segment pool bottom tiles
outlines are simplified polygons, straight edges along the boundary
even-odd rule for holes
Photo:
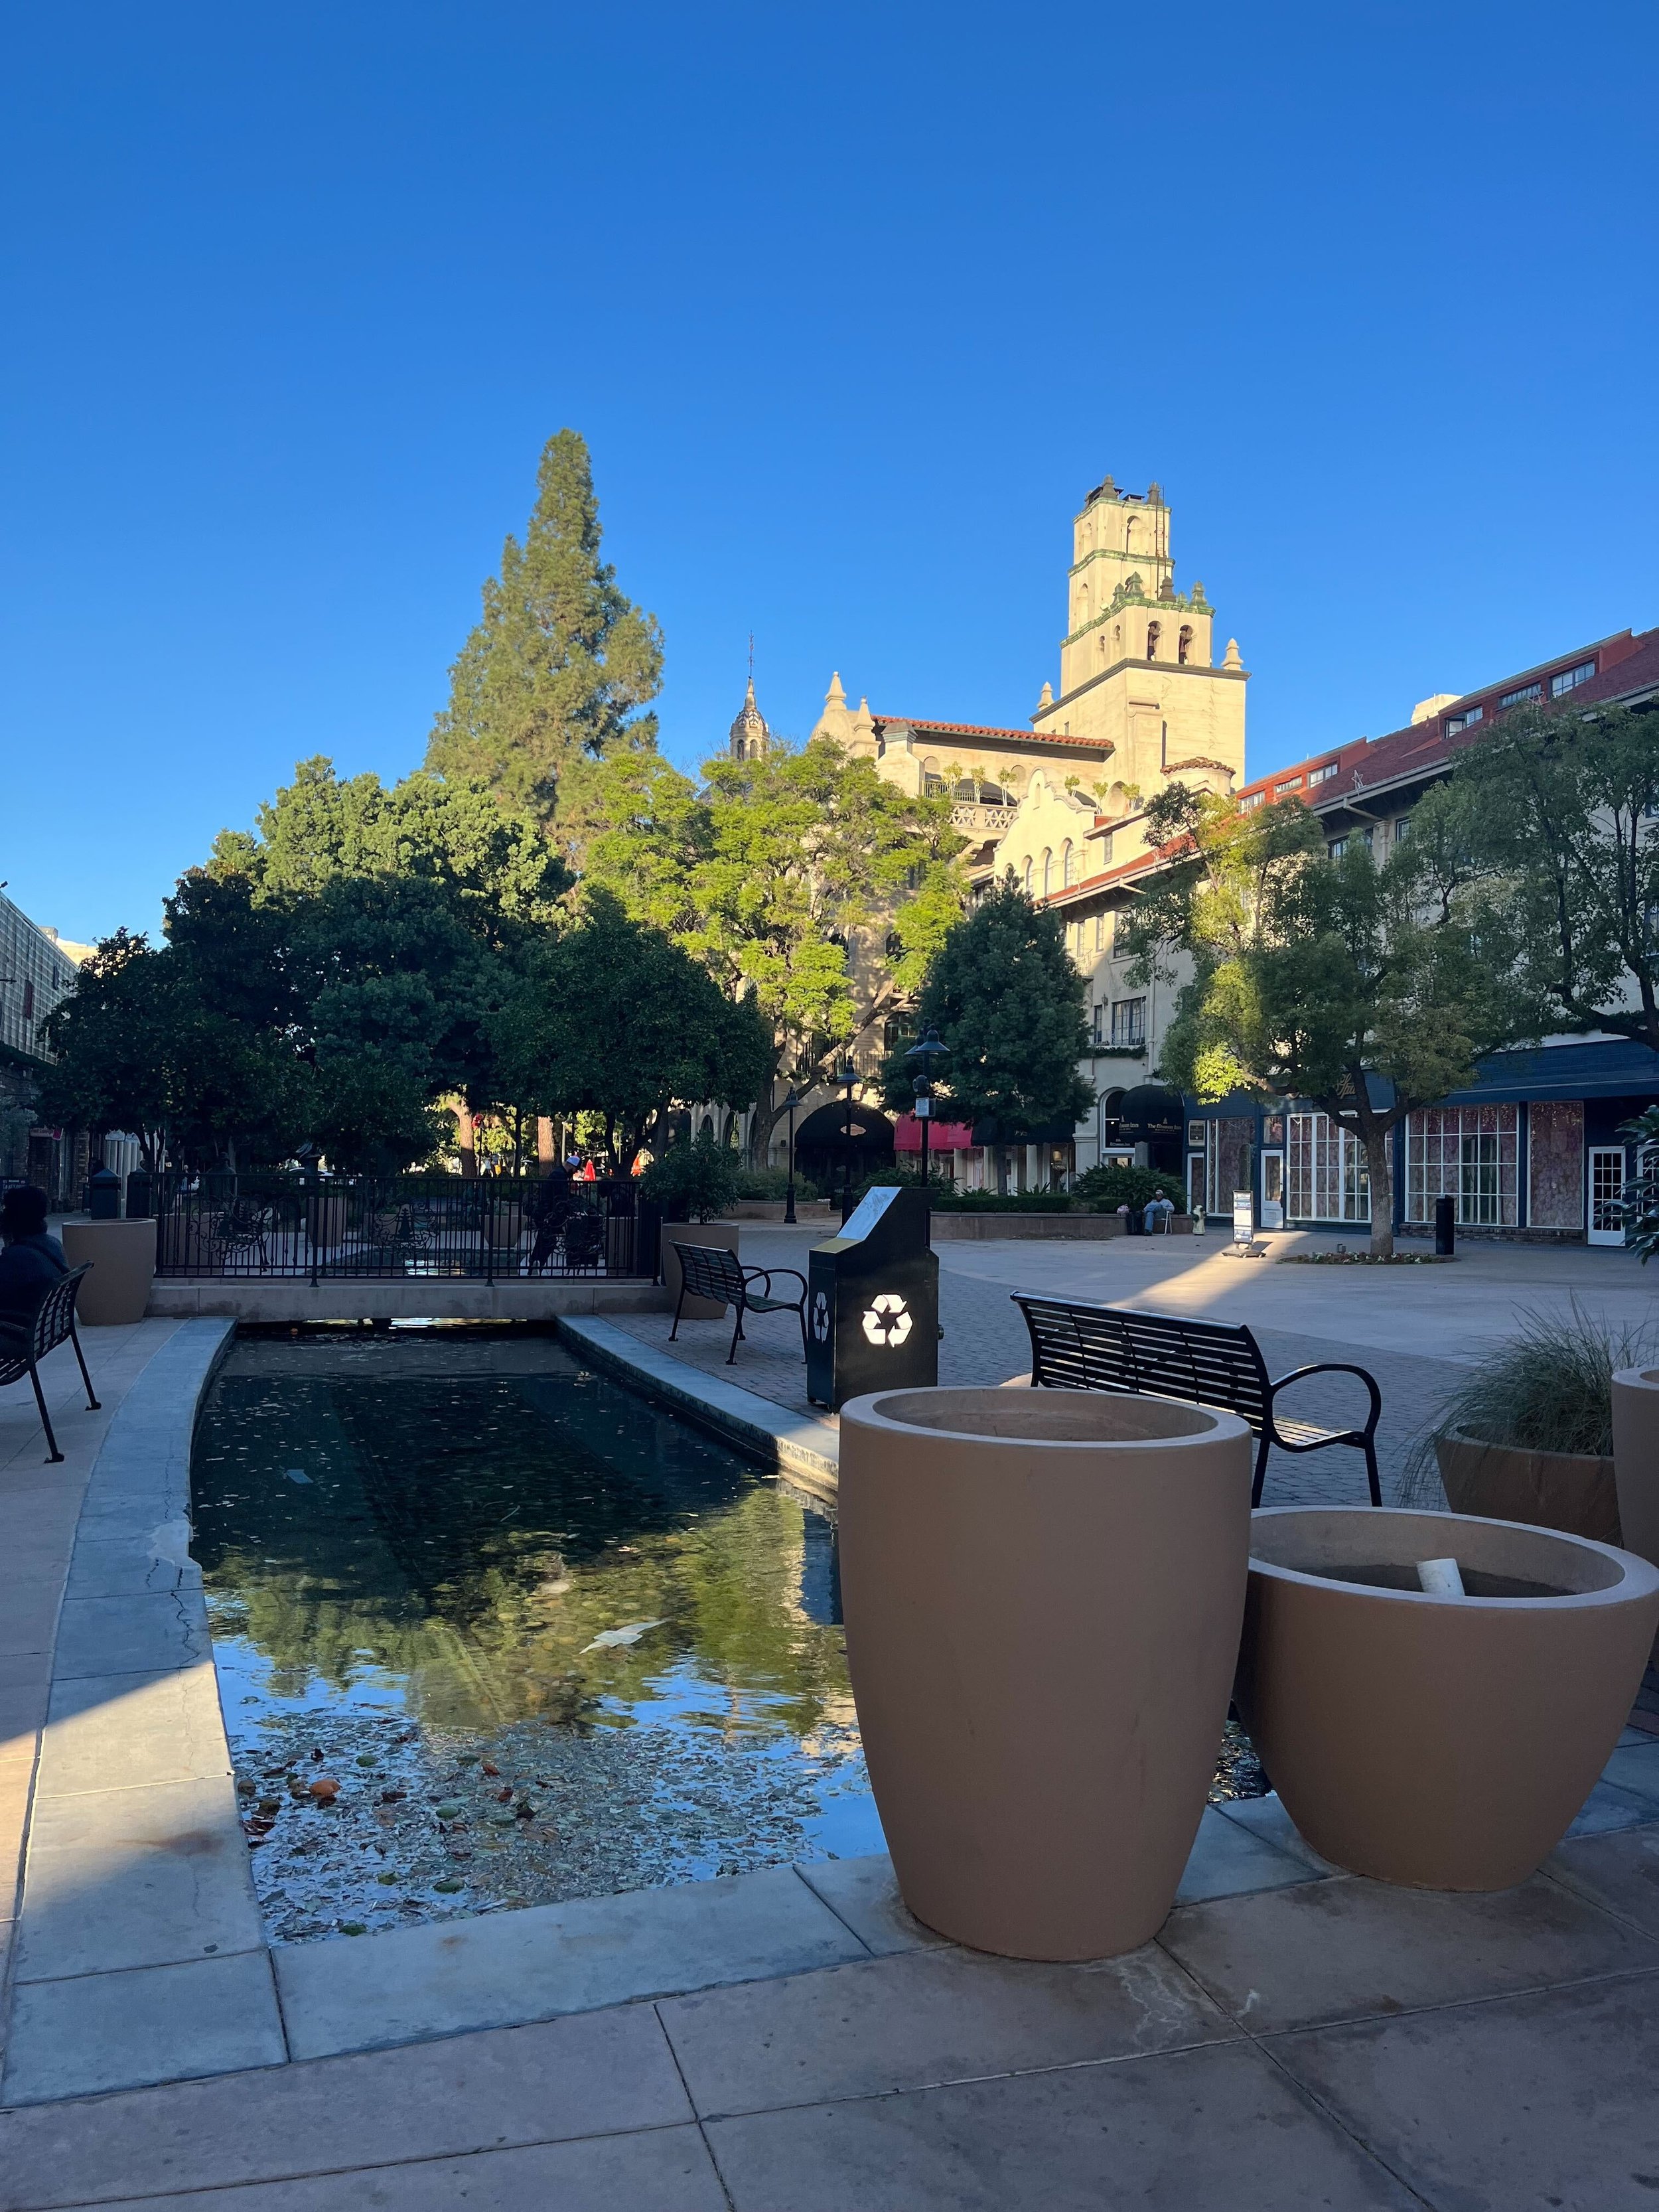
[[[387,1338],[239,1340],[213,1384],[193,1454],[195,1553],[204,1570],[220,1685],[255,1879],[272,1940],[291,1942],[882,1850],[848,1681],[830,1522],[720,1445],[578,1364],[544,1337],[474,1340],[400,1331]]]

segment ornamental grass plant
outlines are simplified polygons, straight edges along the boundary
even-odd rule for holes
[[[1534,1309],[1518,1311],[1515,1333],[1485,1354],[1414,1443],[1404,1473],[1402,1504],[1431,1508],[1443,1496],[1435,1452],[1436,1442],[1456,1431],[1474,1441],[1513,1449],[1603,1457],[1612,1455],[1612,1376],[1625,1367],[1653,1364],[1659,1352],[1659,1331],[1653,1323],[1622,1322],[1587,1311],[1574,1296],[1566,1314]]]

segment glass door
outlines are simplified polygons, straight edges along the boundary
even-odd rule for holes
[[[1277,1152],[1265,1152],[1262,1156],[1261,1218],[1261,1227],[1264,1230],[1280,1230],[1284,1224],[1284,1154]]]
[[[1626,1239],[1620,1210],[1626,1175],[1626,1152],[1623,1146],[1592,1146],[1589,1148],[1589,1206],[1588,1240],[1592,1245],[1622,1246]]]

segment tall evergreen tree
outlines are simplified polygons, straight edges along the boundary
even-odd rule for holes
[[[601,532],[587,447],[579,433],[565,428],[547,442],[538,468],[537,500],[524,540],[507,538],[499,575],[483,585],[483,615],[453,666],[451,702],[435,720],[426,764],[453,781],[486,781],[506,799],[549,817],[559,803],[574,768],[620,750],[655,744],[656,717],[635,713],[660,690],[663,641],[655,618],[633,605],[617,586],[614,568],[600,560]]]

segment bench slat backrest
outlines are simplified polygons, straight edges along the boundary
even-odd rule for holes
[[[1269,1380],[1256,1342],[1249,1328],[1137,1310],[1016,1295],[1031,1335],[1034,1382],[1045,1386],[1155,1395],[1236,1412],[1259,1434],[1266,1417]]]
[[[723,1248],[706,1248],[679,1242],[677,1246],[685,1289],[690,1295],[723,1302],[743,1299],[744,1291],[743,1271],[732,1253]]]
[[[90,1267],[89,1262],[69,1273],[46,1288],[31,1321],[27,1315],[12,1322],[3,1343],[0,1343],[0,1382],[12,1382],[28,1370],[28,1354],[23,1352],[18,1340],[29,1344],[37,1361],[70,1338],[79,1284]]]

